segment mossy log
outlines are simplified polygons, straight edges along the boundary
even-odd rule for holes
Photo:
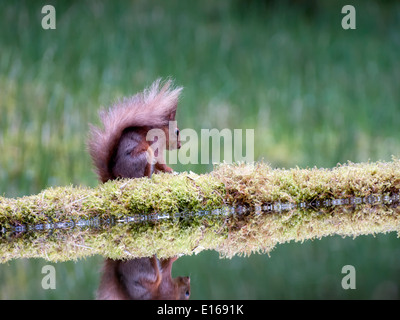
[[[65,187],[49,188],[36,195],[17,198],[0,198],[0,262],[17,258],[41,257],[51,261],[73,260],[95,254],[117,259],[141,257],[156,254],[160,257],[197,253],[203,250],[216,250],[223,256],[248,255],[254,252],[269,252],[277,244],[292,241],[302,241],[331,235],[352,236],[400,231],[400,221],[399,217],[400,161],[394,158],[392,162],[382,162],[339,165],[332,169],[274,169],[264,163],[247,164],[219,165],[211,173],[200,175],[189,173],[153,175],[151,179],[146,178],[111,181],[94,188],[76,187]]]

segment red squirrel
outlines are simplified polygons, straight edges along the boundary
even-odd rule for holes
[[[182,87],[173,88],[170,80],[163,83],[157,79],[149,88],[112,106],[108,111],[100,110],[100,117],[103,124],[103,130],[91,125],[88,143],[88,148],[99,178],[101,182],[122,178],[130,178],[151,177],[152,173],[163,172],[172,172],[173,170],[165,164],[164,151],[180,148],[179,129],[174,125],[178,100]],[[97,295],[97,299],[188,299],[190,295],[190,277],[171,278],[172,265],[177,257],[159,260],[154,256],[150,258],[140,258],[128,260],[118,260],[106,259]]]
[[[103,110],[99,112],[104,128],[103,130],[91,124],[88,143],[88,148],[100,181],[104,182],[118,178],[127,178],[150,177],[152,173],[159,171],[172,172],[171,168],[165,165],[164,150],[180,149],[179,130],[176,126],[172,127],[175,122],[176,110],[181,87],[171,89],[172,81],[167,81],[162,85],[161,80],[156,80],[149,88],[112,106],[108,111]]]

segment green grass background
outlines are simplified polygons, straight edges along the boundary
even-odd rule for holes
[[[181,129],[255,128],[255,158],[267,161],[276,167],[310,166],[331,167],[348,160],[355,162],[381,160],[390,161],[391,156],[400,154],[400,4],[395,1],[369,1],[355,2],[357,30],[343,30],[341,9],[348,1],[263,1],[259,0],[151,1],[6,1],[0,3],[0,194],[11,197],[34,194],[47,187],[73,184],[93,186],[97,184],[85,146],[89,122],[98,123],[97,112],[100,106],[107,106],[118,98],[136,93],[158,77],[171,77],[185,87],[177,117]],[[395,234],[348,239],[333,237],[312,241],[279,245],[271,254],[221,260],[215,252],[203,252],[196,256],[182,257],[175,265],[174,274],[191,274],[193,299],[338,298],[400,298],[400,243]],[[0,299],[92,299],[98,283],[101,257],[93,257],[85,260],[56,264],[57,290],[43,290],[41,268],[48,263],[44,260],[18,260],[0,266]],[[346,264],[354,265],[357,273],[357,290],[343,290],[341,269]],[[43,30],[41,8],[52,3],[56,10],[56,30]],[[199,173],[211,171],[211,165],[174,165],[176,171],[191,170]]]

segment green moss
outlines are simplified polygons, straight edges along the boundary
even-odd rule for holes
[[[396,159],[388,163],[383,162],[339,165],[332,169],[273,169],[265,163],[225,165],[218,166],[211,174],[199,175],[184,173],[177,175],[163,174],[155,175],[150,179],[128,179],[108,182],[92,189],[72,186],[45,189],[40,194],[15,199],[0,197],[0,229],[15,228],[13,232],[2,233],[0,244],[1,262],[20,257],[41,257],[54,261],[70,260],[96,254],[112,258],[132,258],[156,254],[161,257],[183,254],[193,254],[207,249],[216,250],[223,256],[246,255],[256,252],[268,252],[280,243],[319,238],[335,234],[354,236],[400,230],[399,207],[389,204],[371,204],[366,201],[360,204],[318,207],[315,211],[309,206],[290,210],[273,212],[259,212],[262,206],[279,202],[302,203],[312,203],[318,200],[390,195],[398,195],[400,187],[400,162]],[[76,228],[55,227],[56,222],[74,221]],[[253,208],[245,213],[227,214],[238,207]],[[28,229],[36,226],[50,228],[52,232]],[[92,224],[87,226],[78,226],[82,218]],[[136,222],[121,223],[128,218],[140,220]],[[19,234],[15,226],[25,226]],[[53,224],[51,228],[45,224]]]

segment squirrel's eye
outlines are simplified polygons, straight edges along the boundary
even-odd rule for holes
[[[191,293],[187,290],[185,293],[185,294],[187,298],[190,294]]]
[[[176,128],[175,131],[176,136],[179,136],[179,132],[180,132],[178,128]]]

